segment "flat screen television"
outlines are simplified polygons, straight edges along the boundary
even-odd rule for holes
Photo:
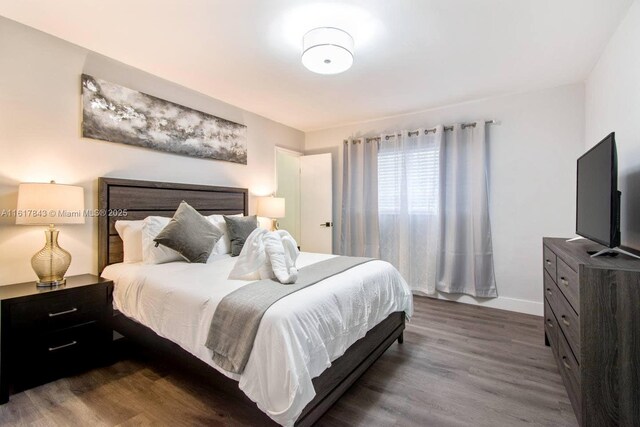
[[[617,188],[618,182],[617,149],[616,151],[615,133],[613,132],[579,158],[577,162],[577,200],[576,233],[581,236],[610,248],[614,248],[620,246],[620,193]]]

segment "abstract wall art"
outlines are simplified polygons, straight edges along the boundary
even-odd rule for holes
[[[180,105],[84,74],[82,80],[83,120],[82,137],[137,146],[182,155],[247,164],[247,155],[246,126]]]

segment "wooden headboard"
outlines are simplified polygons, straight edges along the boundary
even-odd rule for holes
[[[110,178],[99,178],[98,200],[100,213],[98,220],[98,274],[108,265],[123,261],[123,243],[115,229],[115,221],[120,220],[141,220],[149,216],[159,216],[172,217],[180,202],[184,200],[204,215],[248,213],[248,190],[244,188],[223,187]]]

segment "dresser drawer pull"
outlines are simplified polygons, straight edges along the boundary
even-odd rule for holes
[[[552,328],[554,327],[553,322],[549,319],[547,319],[547,325]]]
[[[562,357],[562,362],[564,366],[567,370],[571,370],[572,369],[570,365],[567,362],[567,357],[565,356]]]
[[[548,295],[552,295],[553,294],[551,288],[546,288],[546,291]]]
[[[545,260],[546,264],[550,266],[551,265],[551,261],[548,259]]]
[[[567,319],[565,315],[562,315],[561,318],[563,322],[566,326],[570,326],[570,322]]]
[[[51,352],[59,350],[65,348],[73,346],[77,344],[77,341],[72,341],[72,342],[62,345],[55,347],[49,347],[48,351],[49,350]]]
[[[78,309],[74,307],[74,308],[68,310],[55,313],[49,313],[49,317],[54,317],[72,313],[78,311]]]
[[[568,286],[569,284],[569,283],[565,277],[560,277],[560,280],[563,285]]]

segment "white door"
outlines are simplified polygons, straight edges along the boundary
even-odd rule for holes
[[[285,199],[285,217],[278,219],[279,227],[281,229],[287,230],[297,242],[301,242],[300,235],[300,158],[303,154],[296,152],[276,147],[276,177],[277,187],[276,196],[281,197]]]
[[[300,229],[301,233],[300,246],[303,252],[332,253],[332,229],[333,225],[332,210],[332,168],[331,153],[324,154],[300,156]]]

